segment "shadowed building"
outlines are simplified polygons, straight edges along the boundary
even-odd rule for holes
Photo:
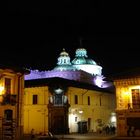
[[[62,134],[78,132],[97,131],[102,128],[104,124],[110,124],[115,125],[115,121],[112,121],[113,114],[115,109],[115,99],[113,87],[112,83],[104,80],[102,73],[102,67],[97,64],[94,60],[88,58],[87,51],[83,48],[78,48],[75,53],[75,57],[71,63],[69,53],[67,53],[64,48],[59,57],[57,65],[53,70],[49,71],[45,71],[31,70],[31,73],[25,77],[24,112],[24,133],[30,133],[32,127],[35,131],[37,133],[50,131],[55,134]]]
[[[24,85],[24,74],[28,71],[26,71],[22,69],[5,66],[1,66],[0,64],[0,139],[7,140],[16,140],[20,139],[20,135],[21,137],[23,133],[23,103]]]

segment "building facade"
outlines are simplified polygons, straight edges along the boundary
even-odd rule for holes
[[[78,133],[76,132],[99,131],[105,125],[109,124],[116,125],[116,120],[111,118],[115,118],[115,95],[112,89],[113,87],[112,83],[104,80],[102,73],[102,67],[97,64],[94,60],[88,58],[86,49],[82,48],[78,48],[75,53],[75,58],[71,61],[68,53],[63,49],[58,58],[57,66],[53,70],[49,71],[45,71],[31,70],[30,74],[25,76],[25,83],[24,106],[24,133],[30,133],[31,129],[35,129],[35,133],[45,133],[49,131],[55,134]]]
[[[114,76],[114,84],[116,88],[116,100],[117,106],[116,110],[117,116],[117,135],[120,136],[140,136],[140,72],[139,74],[140,69],[138,68],[139,69],[134,69],[123,73],[117,74],[119,75]]]
[[[24,75],[25,71],[20,69],[14,68],[15,69],[11,68],[2,66],[0,66],[0,139],[5,140],[16,140],[20,139],[20,135],[21,137],[23,133],[23,103],[24,85]]]

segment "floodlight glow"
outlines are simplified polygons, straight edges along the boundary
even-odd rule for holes
[[[0,85],[0,95],[2,95],[4,90],[4,87]]]
[[[55,89],[55,92],[58,94],[60,94],[64,91],[62,89],[58,88],[59,89]]]
[[[96,76],[96,78],[94,80],[95,84],[99,87],[102,87],[104,80],[103,82],[103,77],[101,76]]]
[[[112,123],[116,123],[117,119],[116,118],[116,114],[114,113],[112,113],[111,117],[111,121]]]
[[[78,70],[82,70],[93,75],[101,75],[102,73],[102,67],[97,65],[85,64],[81,64],[77,65],[73,65],[73,67],[74,67]]]

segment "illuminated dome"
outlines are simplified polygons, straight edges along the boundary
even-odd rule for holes
[[[53,70],[49,71],[47,71],[41,72],[37,70],[33,71],[31,71],[31,74],[26,76],[26,80],[34,79],[47,78],[57,77],[61,77],[65,79],[74,80],[78,81],[85,82],[96,85],[99,87],[103,88],[108,87],[108,83],[102,79],[104,79],[104,78],[102,74],[102,67],[98,65],[95,61],[89,58],[88,58],[86,49],[82,48],[78,48],[75,53],[75,57],[71,63],[69,54],[63,49],[61,53],[60,53],[58,58],[57,59],[57,65]]]
[[[102,75],[102,67],[98,65],[97,64],[94,60],[88,58],[86,49],[82,48],[78,48],[75,53],[75,57],[73,61],[72,60],[73,67],[74,67],[78,70],[82,70],[89,73],[93,75]]]
[[[82,48],[80,48],[76,50],[75,55],[76,53],[75,57],[76,57],[72,62],[72,64],[77,64],[75,65],[80,64],[80,65],[83,64],[87,64],[96,65],[96,62],[94,60],[87,58],[88,56],[87,57],[87,53],[86,49]]]
[[[86,59],[86,64],[97,65],[97,64],[94,60],[90,59]]]
[[[60,54],[60,57],[69,57],[69,54],[65,51],[64,47],[63,50]]]
[[[79,57],[87,57],[87,53],[86,49],[82,48],[78,48],[75,53],[77,54],[74,56]]]
[[[75,69],[71,64],[69,55],[65,50],[64,48],[62,52],[61,52],[59,57],[58,58],[57,66],[53,69],[56,70],[61,71],[66,70],[75,70]]]

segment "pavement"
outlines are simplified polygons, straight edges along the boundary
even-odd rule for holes
[[[93,133],[89,133],[85,134],[76,134],[62,135],[61,136],[57,135],[55,136],[61,139],[60,140],[72,139],[77,140],[140,140],[140,137],[119,137],[115,135],[105,135]]]
[[[60,139],[58,140],[140,140],[140,137],[118,137],[115,135],[105,135],[93,133],[89,133],[83,134],[76,133],[72,134],[60,135],[53,135],[58,138]],[[22,140],[31,140],[31,139],[30,135],[24,135],[24,139]],[[33,140],[37,140],[37,135],[36,138]]]

